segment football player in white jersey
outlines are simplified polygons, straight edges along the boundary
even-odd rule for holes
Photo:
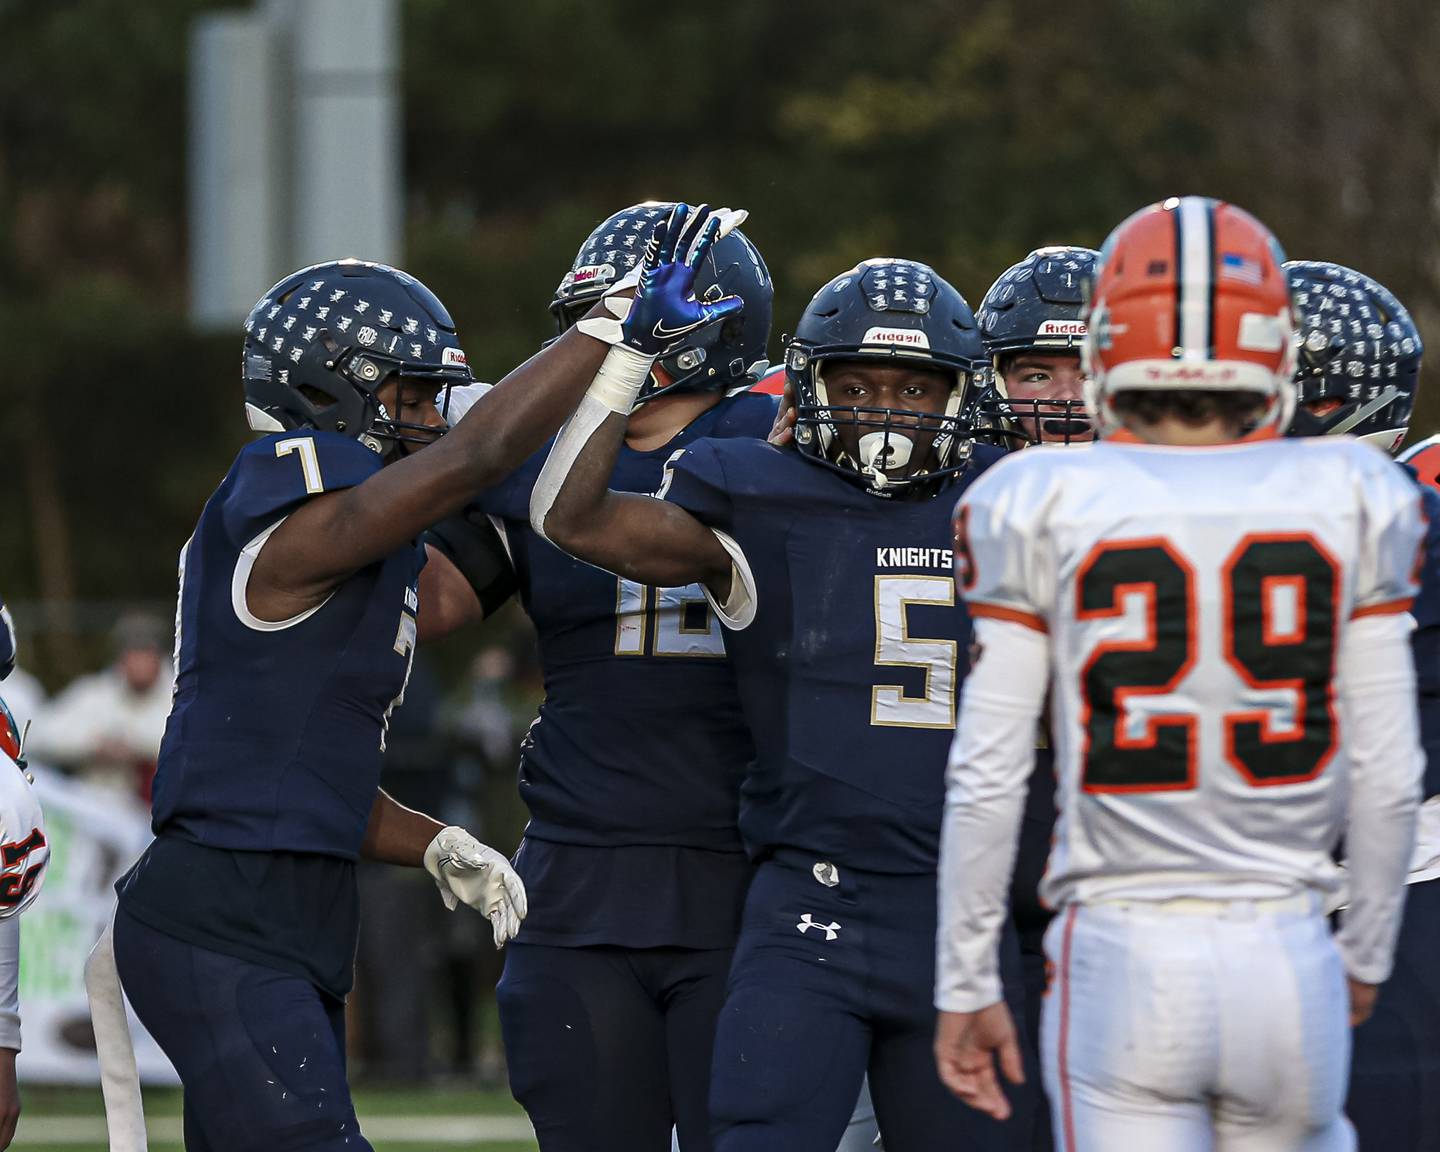
[[[1043,1057],[1058,1146],[1065,1152],[1350,1150],[1355,1136],[1343,1113],[1351,1024],[1364,1020],[1391,965],[1415,823],[1421,764],[1408,633],[1423,520],[1417,488],[1381,455],[1348,439],[1278,440],[1293,410],[1294,318],[1278,245],[1263,226],[1235,206],[1189,196],[1146,208],[1119,226],[1103,248],[1086,342],[1088,410],[1103,440],[1088,450],[1031,449],[1000,462],[967,491],[957,512],[957,577],[975,622],[979,658],[968,681],[949,772],[941,872],[936,1054],[941,1079],[964,1100],[997,1117],[1008,1111],[994,1068],[1019,1076],[1018,1044],[998,988],[996,947],[1037,723],[1048,689],[1059,779],[1059,822],[1041,894],[1060,911],[1046,939],[1055,974],[1043,1024]],[[1335,938],[1323,913],[1343,882],[1332,853],[1345,831],[1349,904]]]
[[[19,969],[19,914],[38,896],[50,854],[40,807],[32,792],[23,757],[23,735],[5,703],[0,698],[0,1152],[11,1145],[21,1109],[14,1063],[21,1046],[21,1035],[18,991]],[[4,679],[15,667],[15,636],[9,612],[0,601],[0,679]]]

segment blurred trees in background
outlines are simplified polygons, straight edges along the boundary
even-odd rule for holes
[[[707,200],[751,209],[747,230],[770,262],[778,293],[773,353],[814,287],[866,255],[897,254],[929,261],[975,302],[999,271],[1040,243],[1097,243],[1127,212],[1162,196],[1193,191],[1237,200],[1272,226],[1291,256],[1339,260],[1377,276],[1407,301],[1440,358],[1440,35],[1440,6],[1413,0],[1361,7],[1335,0],[1095,0],[1080,6],[1030,0],[907,0],[903,3],[737,0],[714,8],[629,0],[584,5],[556,0],[507,5],[405,0],[403,14],[408,268],[436,289],[456,317],[478,375],[495,379],[551,334],[546,303],[581,239],[604,214],[643,197]],[[189,21],[207,0],[0,0],[0,492],[0,589],[9,600],[50,603],[57,614],[29,658],[53,680],[81,658],[69,630],[114,600],[170,601],[177,552],[245,434],[237,384],[238,338],[198,338],[185,326],[185,93]],[[1440,384],[1430,384],[1415,425],[1422,434],[1440,425]],[[366,163],[366,141],[354,140],[353,163]]]

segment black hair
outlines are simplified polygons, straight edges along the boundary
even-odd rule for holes
[[[1262,417],[1267,400],[1263,393],[1247,391],[1176,390],[1134,391],[1117,392],[1111,403],[1117,416],[1151,425],[1171,416],[1187,426],[1195,427],[1219,419],[1238,432]]]

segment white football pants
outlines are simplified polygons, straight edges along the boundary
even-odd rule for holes
[[[1133,902],[1070,906],[1051,924],[1044,944],[1054,972],[1042,1014],[1042,1054],[1058,1152],[1354,1152],[1355,1136],[1342,1111],[1349,1069],[1348,992],[1342,964],[1316,899],[1306,896],[1280,901],[1175,900],[1160,904]]]

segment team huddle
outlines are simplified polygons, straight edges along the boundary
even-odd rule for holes
[[[739,212],[646,202],[609,217],[585,241],[551,302],[559,337],[492,387],[474,382],[449,312],[419,281],[387,266],[346,260],[297,271],[261,298],[244,326],[244,406],[254,431],[181,550],[175,697],[154,785],[154,842],[123,879],[108,947],[132,1007],[181,1073],[187,1149],[366,1149],[345,1077],[344,1009],[358,929],[357,859],[427,868],[446,903],[486,914],[507,957],[497,996],[511,1086],[546,1152],[695,1152],[1253,1150],[1425,1147],[1428,1089],[1440,1065],[1428,878],[1440,871],[1440,833],[1423,798],[1440,794],[1440,710],[1440,546],[1426,531],[1439,495],[1394,461],[1415,401],[1422,342],[1405,309],[1375,280],[1333,263],[1286,262],[1269,230],[1234,205],[1188,196],[1137,211],[1102,248],[1039,248],[999,277],[976,310],[929,265],[901,258],[868,258],[818,288],[770,373],[772,282]],[[531,819],[512,863],[467,833],[397,804],[379,786],[386,725],[404,695],[415,646],[488,616],[515,594],[536,625],[547,697],[522,746],[519,785]]]

